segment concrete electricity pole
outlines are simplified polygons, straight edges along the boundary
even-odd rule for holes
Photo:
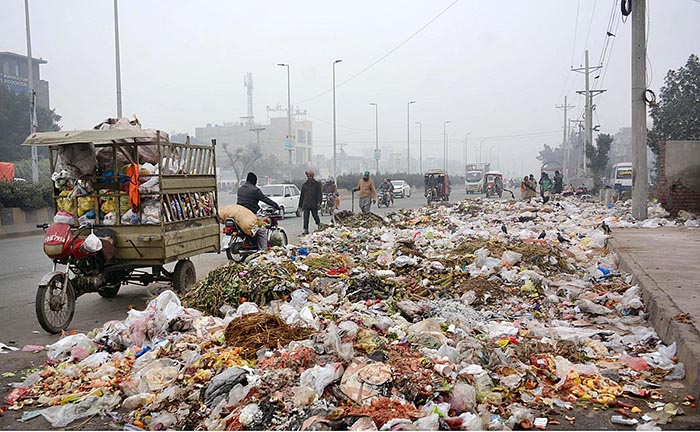
[[[288,103],[287,111],[288,123],[288,129],[287,140],[285,141],[285,145],[288,146],[288,150],[289,160],[288,160],[290,175],[290,182],[292,179],[292,174],[293,152],[293,147],[287,142],[293,142],[292,125],[291,97],[290,74],[290,64],[278,63],[277,65],[282,67],[286,67],[287,71]]]
[[[465,134],[464,159],[465,175],[466,173],[466,166],[468,163],[468,135],[471,133],[467,132]]]
[[[415,123],[419,125],[419,174],[423,174],[422,161],[422,123],[418,121],[418,122]]]
[[[589,144],[592,145],[592,134],[593,130],[592,121],[592,100],[593,96],[603,93],[606,90],[590,90],[590,73],[603,67],[601,66],[589,67],[589,60],[588,49],[585,52],[585,61],[584,68],[575,68],[570,70],[577,72],[583,72],[585,75],[585,91],[577,91],[577,93],[585,95],[585,135],[584,146],[583,169],[584,175],[587,171],[587,166],[585,153]]]
[[[116,80],[117,106],[117,117],[122,119],[122,96],[121,83],[120,60],[119,32],[118,15],[118,4],[117,0],[114,0],[114,13],[115,45]]]
[[[631,77],[632,81],[631,88],[631,111],[633,165],[632,214],[635,219],[642,220],[647,218],[648,181],[647,164],[647,141],[646,108],[644,96],[646,89],[646,0],[639,0],[632,3],[632,54]]]
[[[416,103],[415,101],[411,101],[407,103],[407,169],[406,173],[410,175],[410,105]]]
[[[378,104],[373,102],[368,105],[376,107],[375,108],[375,158],[376,168],[375,175],[379,175],[379,157],[378,134]]]
[[[332,71],[333,105],[333,178],[337,183],[337,160],[336,127],[336,109],[335,76],[335,68],[336,64],[343,61],[339,59],[334,61],[332,65]]]
[[[37,127],[36,102],[36,94],[34,89],[33,72],[33,65],[31,47],[31,38],[28,0],[25,0],[25,15],[26,33],[28,68],[28,88],[30,104],[30,135],[35,134]],[[31,146],[32,170],[32,181],[36,184],[39,180],[38,153],[36,146]]]
[[[447,141],[446,125],[451,122],[449,121],[445,121],[443,122],[443,126],[444,152],[444,169],[447,173],[448,167],[448,143],[447,145],[448,139]]]
[[[564,105],[556,105],[556,108],[563,110],[564,114],[564,123],[563,138],[562,147],[564,154],[564,165],[562,174],[565,179],[569,180],[569,174],[568,170],[569,164],[569,157],[568,134],[568,128],[567,113],[568,109],[576,107],[568,104],[566,95],[564,98]]]

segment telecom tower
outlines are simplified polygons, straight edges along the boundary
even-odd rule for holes
[[[254,126],[253,101],[253,82],[252,73],[248,72],[244,77],[244,85],[247,90],[247,116],[243,118],[246,126],[252,129]]]

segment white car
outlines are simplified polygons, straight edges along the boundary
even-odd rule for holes
[[[270,184],[262,186],[261,187],[262,192],[281,207],[279,214],[280,218],[284,218],[286,214],[293,213],[297,216],[301,215],[299,208],[300,191],[295,184]],[[261,202],[261,208],[264,209],[270,207],[266,204]]]
[[[398,197],[402,198],[411,196],[411,187],[406,181],[402,180],[391,180],[391,182],[394,187],[394,197]]]

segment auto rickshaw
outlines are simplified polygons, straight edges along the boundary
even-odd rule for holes
[[[450,189],[449,176],[447,172],[442,170],[431,170],[426,173],[424,177],[425,193],[426,200],[428,204],[439,201],[449,201]]]
[[[502,173],[496,171],[486,172],[484,186],[484,191],[486,198],[497,195],[500,199],[502,196],[504,188],[503,181],[503,177]]]

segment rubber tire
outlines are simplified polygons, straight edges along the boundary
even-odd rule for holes
[[[196,270],[194,264],[189,260],[179,260],[177,263],[172,274],[172,282],[174,290],[178,293],[186,293],[196,282]]]
[[[281,206],[280,211],[280,220],[284,220],[286,216],[286,214],[285,210],[283,206]]]
[[[120,290],[121,284],[117,284],[116,286],[114,285],[108,288],[103,287],[101,290],[98,290],[98,293],[101,297],[106,298],[112,298],[116,296]]]
[[[285,232],[284,231],[280,231],[284,239],[283,243],[283,247],[286,247],[288,244],[288,238]]]
[[[296,217],[300,217],[302,216],[302,212],[300,208],[297,208],[296,212],[295,213]]]
[[[247,257],[239,253],[234,256],[231,251],[231,250],[230,246],[226,251],[227,258],[228,260],[233,262],[240,263],[244,262],[246,258]]]
[[[407,196],[409,199],[411,196],[411,190],[409,189]]]
[[[75,312],[75,293],[72,286],[69,281],[66,287],[67,302],[64,306],[67,306],[69,310],[68,318],[57,326],[52,323],[50,323],[46,316],[45,305],[45,298],[53,281],[57,278],[62,282],[64,275],[54,275],[48,285],[39,286],[37,292],[35,300],[35,309],[38,320],[42,328],[47,332],[52,334],[56,334],[60,333],[67,328],[71,322]]]

